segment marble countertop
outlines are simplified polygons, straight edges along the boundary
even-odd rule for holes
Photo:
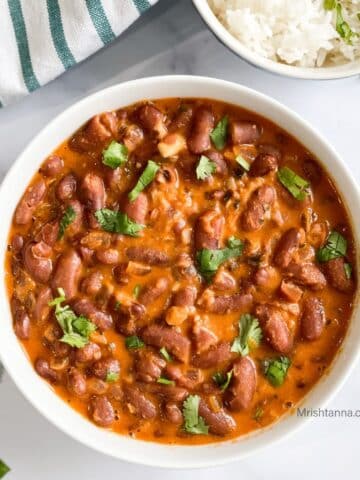
[[[220,44],[206,28],[195,11],[190,0],[160,0],[158,4],[147,13],[115,42],[48,85],[16,104],[0,111],[0,172],[1,178],[28,142],[51,119],[71,104],[92,92],[122,81],[146,76],[168,74],[192,74],[216,77],[241,83],[276,98],[297,112],[328,138],[350,168],[356,180],[360,182],[359,140],[360,78],[324,82],[302,81],[278,77],[256,69],[242,61]],[[181,480],[185,477],[200,480],[240,476],[247,479],[275,478],[285,480],[291,475],[292,480],[302,480],[307,476],[336,480],[345,473],[349,480],[358,478],[355,453],[360,425],[360,419],[321,418],[313,420],[298,433],[283,443],[265,450],[240,462],[213,469],[181,472],[161,470],[132,465],[95,453],[66,436],[49,423],[25,400],[5,373],[0,389],[0,455],[13,469],[5,480],[75,480],[79,478],[94,479],[106,478],[110,480],[120,478]],[[360,365],[358,365],[342,390],[328,407],[342,409],[359,409],[360,387]]]

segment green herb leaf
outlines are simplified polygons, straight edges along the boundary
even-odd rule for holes
[[[291,364],[290,358],[283,356],[273,359],[267,359],[263,361],[263,367],[264,373],[268,380],[273,386],[277,387],[282,385],[286,377],[289,368]]]
[[[345,263],[344,266],[345,275],[347,279],[350,279],[352,274],[352,265],[349,263]]]
[[[183,403],[184,430],[189,433],[196,434],[208,434],[209,427],[205,423],[204,419],[199,415],[199,411],[200,397],[197,395],[189,395]]]
[[[59,340],[73,347],[80,348],[84,347],[85,345],[89,343],[89,337],[92,332],[96,330],[96,326],[84,316],[77,316],[69,305],[60,305],[66,300],[64,290],[60,288],[58,290],[59,296],[50,302],[49,301],[49,306],[55,307],[55,316],[65,335]]]
[[[166,348],[164,347],[163,347],[159,350],[160,352],[160,353],[164,358],[167,362],[171,363],[173,360],[171,356],[168,352]]]
[[[121,306],[121,302],[120,301],[116,301],[114,306],[114,310],[117,311],[119,310]]]
[[[256,421],[259,421],[262,417],[264,413],[264,411],[262,407],[258,406],[256,409],[252,418]]]
[[[145,344],[138,336],[134,335],[132,336],[130,336],[125,339],[125,344],[127,348],[128,349],[130,350],[135,349],[142,348],[146,345]]]
[[[233,374],[233,370],[229,370],[226,374],[220,372],[216,372],[212,377],[213,381],[218,385],[221,390],[221,391],[225,391],[228,387],[230,383]]]
[[[124,213],[104,208],[95,212],[95,216],[103,230],[114,233],[118,233],[136,237],[139,233],[145,226],[137,223],[132,220]]]
[[[347,247],[347,242],[345,238],[339,233],[333,230],[329,235],[326,242],[325,246],[319,249],[316,255],[318,262],[322,263],[337,258],[342,257],[346,255]]]
[[[128,197],[132,203],[138,196],[154,179],[158,170],[160,168],[158,164],[151,160],[149,160],[146,167],[142,173],[137,183],[133,189],[129,192]]]
[[[279,180],[284,187],[299,201],[303,201],[309,193],[309,183],[305,180],[296,174],[294,171],[287,167],[279,168],[277,175]]]
[[[119,374],[116,372],[108,372],[106,376],[106,382],[111,383],[112,383],[116,382],[119,378]]]
[[[157,383],[165,385],[169,385],[174,386],[175,384],[176,383],[172,380],[170,380],[164,377],[160,377],[157,379]]]
[[[250,169],[250,164],[240,155],[238,155],[235,159],[235,160],[247,173]]]
[[[0,479],[4,477],[10,470],[10,469],[0,458]]]
[[[335,8],[336,4],[336,0],[324,0],[324,6],[325,10],[333,10]]]
[[[358,14],[357,12],[357,17],[359,20],[360,22],[360,11]]]
[[[200,158],[199,162],[196,169],[196,175],[198,180],[204,180],[213,174],[216,170],[216,164],[208,158],[206,156],[202,155]]]
[[[231,258],[235,258],[241,256],[244,246],[243,242],[235,237],[231,237],[228,241],[228,247],[223,249],[213,250],[207,249],[203,249],[197,252],[196,257],[199,272],[200,272],[205,279],[210,280],[216,272],[222,263],[226,261]]]
[[[120,166],[126,163],[128,159],[128,150],[126,146],[122,144],[115,141],[112,141],[107,148],[103,150],[102,155],[102,163],[110,168],[115,169]]]
[[[217,149],[218,150],[222,150],[225,146],[227,138],[228,122],[228,117],[224,116],[217,124],[210,134],[211,139]]]
[[[356,33],[352,31],[349,25],[343,18],[342,11],[342,7],[340,3],[336,3],[336,31],[339,33],[340,37],[344,39],[345,43],[349,44],[350,46],[352,43],[352,37],[357,35]]]
[[[235,338],[231,347],[231,351],[239,354],[243,356],[248,355],[251,349],[258,347],[261,341],[262,337],[262,333],[261,329],[259,325],[258,319],[250,314],[243,314],[240,319],[239,324],[239,335]]]
[[[133,294],[136,299],[137,299],[140,293],[142,286],[138,284],[134,287],[133,292]]]
[[[72,206],[68,206],[65,211],[62,217],[60,222],[58,236],[58,240],[59,240],[64,236],[66,228],[74,221],[76,217],[76,213]]]

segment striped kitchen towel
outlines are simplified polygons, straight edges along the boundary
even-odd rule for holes
[[[0,0],[0,106],[7,105],[22,96],[40,87],[115,39],[121,33],[145,11],[159,0]]]

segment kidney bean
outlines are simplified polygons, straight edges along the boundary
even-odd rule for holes
[[[252,163],[249,172],[249,176],[254,177],[264,176],[273,171],[276,171],[278,166],[278,161],[277,157],[271,154],[267,153],[260,153],[255,159]]]
[[[154,249],[146,247],[130,247],[126,249],[126,257],[130,260],[138,261],[147,265],[166,266],[170,263],[170,258],[168,254],[159,250]]]
[[[76,396],[80,397],[86,394],[87,388],[86,380],[84,374],[74,367],[71,367],[67,374],[67,387],[70,393]]]
[[[113,324],[113,320],[111,315],[97,308],[94,303],[87,299],[79,299],[73,302],[73,308],[75,312],[79,315],[84,315],[98,327],[102,330],[106,330],[112,327]]]
[[[19,234],[15,234],[12,238],[11,243],[11,248],[14,253],[19,253],[23,247],[24,243],[24,239],[22,235]]]
[[[133,124],[127,127],[124,133],[123,140],[123,142],[127,148],[129,152],[133,151],[143,142],[144,138],[144,134],[143,130],[137,125]]]
[[[230,344],[227,342],[222,342],[212,346],[207,350],[192,358],[192,364],[198,368],[202,368],[206,369],[216,367],[229,361],[234,357],[230,349]]]
[[[102,427],[110,427],[115,419],[115,414],[114,409],[109,399],[105,396],[95,396],[90,400],[89,409],[90,415],[93,421],[98,425]]]
[[[190,136],[187,143],[189,151],[195,154],[200,154],[210,149],[211,147],[210,134],[214,127],[215,121],[214,116],[212,111],[209,107],[201,106],[196,109],[193,120],[192,125]]]
[[[168,290],[169,286],[169,281],[167,277],[161,277],[152,281],[146,285],[141,289],[138,297],[138,301],[145,306],[149,305],[155,301]]]
[[[59,182],[56,188],[56,195],[58,199],[62,202],[69,200],[73,197],[76,192],[77,186],[77,181],[74,175],[70,173],[70,174],[65,175]]]
[[[219,212],[215,210],[208,210],[200,215],[197,220],[195,226],[194,230],[195,234],[195,247],[197,250],[206,249],[218,249],[221,239],[223,232],[225,221],[223,215]]]
[[[176,306],[185,307],[190,307],[194,306],[196,300],[197,294],[197,288],[194,286],[188,285],[182,288],[181,288],[175,292],[174,292],[172,300],[172,305]]]
[[[97,378],[93,377],[88,379],[87,380],[87,392],[91,395],[103,395],[108,392],[108,398],[112,400],[116,399],[112,393],[113,393],[109,388],[110,384]],[[121,387],[117,384],[112,384],[111,387],[116,387],[120,388]],[[122,394],[122,389],[121,392]]]
[[[281,160],[282,154],[279,148],[273,145],[268,143],[264,143],[257,146],[259,153],[269,154],[276,158],[278,162],[279,161]]]
[[[48,361],[42,358],[37,358],[34,365],[36,371],[40,376],[49,381],[52,383],[56,383],[58,380],[58,375],[56,371],[50,368]]]
[[[33,316],[37,323],[40,324],[44,323],[48,317],[50,312],[50,308],[49,303],[52,299],[52,295],[51,288],[47,286],[45,286],[40,289],[38,294],[36,298],[36,301],[33,312]]]
[[[55,221],[53,222],[49,222],[44,225],[41,229],[39,235],[36,236],[36,240],[45,242],[48,245],[52,247],[54,246],[57,240],[59,231],[59,221]]]
[[[75,354],[75,360],[80,363],[86,363],[98,360],[101,358],[101,348],[96,343],[90,342],[82,348],[76,349]]]
[[[74,199],[69,201],[66,205],[67,207],[71,207],[75,213],[75,217],[71,224],[66,228],[66,236],[71,237],[72,237],[81,233],[83,228],[84,216],[84,209],[82,205],[78,200]]]
[[[113,248],[108,248],[110,249],[101,250],[97,250],[96,255],[97,260],[102,263],[108,265],[114,265],[118,263],[119,259],[119,252],[117,249]]]
[[[169,126],[169,131],[171,132],[175,132],[179,130],[189,129],[190,125],[194,111],[192,106],[188,105],[186,105],[185,108],[180,108],[175,115],[171,122]]]
[[[55,357],[59,358],[63,358],[68,356],[69,355],[71,351],[71,347],[67,344],[58,340],[54,340],[49,346],[51,350]]]
[[[90,296],[94,296],[101,290],[103,283],[104,278],[101,272],[99,271],[95,271],[91,273],[90,274],[90,275],[83,280],[81,286],[81,290],[85,293]]]
[[[16,224],[20,225],[24,225],[28,223],[32,220],[33,213],[44,197],[46,192],[46,185],[44,180],[40,179],[34,184],[27,188],[15,211],[14,218]]]
[[[192,331],[196,354],[201,354],[207,351],[218,343],[218,339],[216,335],[210,330],[198,322],[194,322],[194,326]]]
[[[248,121],[231,121],[229,128],[229,133],[231,140],[234,145],[243,144],[251,144],[256,143],[259,139],[261,135],[261,129],[256,123]]]
[[[283,297],[288,300],[295,303],[298,303],[302,297],[303,291],[302,289],[290,281],[285,279],[283,279],[281,283],[279,291]]]
[[[165,347],[169,353],[175,356],[180,361],[187,362],[190,354],[190,342],[188,338],[181,333],[170,327],[167,327],[156,324],[152,324],[144,328],[142,334],[142,338],[146,344],[160,348]]]
[[[202,374],[201,370],[197,369],[193,369],[183,372],[181,368],[173,363],[168,363],[165,370],[166,377],[176,382],[179,386],[187,389],[188,390],[192,390],[196,388],[203,382],[204,378],[203,374]]]
[[[266,214],[274,202],[276,198],[276,193],[274,188],[268,185],[263,185],[253,192],[248,201],[245,209],[242,214],[241,220],[242,228],[246,231],[255,231],[260,229],[264,223]]]
[[[280,268],[287,268],[291,262],[293,258],[294,254],[298,249],[305,238],[305,234],[303,230],[304,229],[290,228],[281,237],[277,244],[274,254],[274,264]]]
[[[141,350],[136,354],[134,362],[134,366],[137,380],[147,383],[153,382],[157,380],[161,375],[162,371],[166,365],[166,361],[151,351],[146,349],[147,350]]]
[[[23,340],[25,340],[29,339],[30,333],[30,320],[28,315],[24,309],[20,309],[15,312],[14,319],[14,330],[17,337]]]
[[[136,302],[132,302],[129,306],[125,306],[121,305],[117,316],[115,320],[115,327],[118,332],[124,335],[130,336],[135,334],[137,329],[137,321],[145,316],[146,311],[144,306]]]
[[[261,304],[256,307],[255,313],[262,327],[265,338],[274,350],[284,354],[289,353],[293,346],[293,341],[287,324],[280,310],[273,306],[268,304]]]
[[[341,292],[348,292],[352,290],[353,286],[353,282],[351,278],[347,278],[344,266],[345,262],[344,258],[340,257],[324,263],[323,266],[323,270],[330,285]]]
[[[202,309],[210,313],[221,314],[225,314],[242,310],[247,309],[252,305],[253,299],[252,295],[249,293],[238,293],[231,295],[218,295],[220,296],[210,295],[203,298],[205,299],[201,301],[200,306]]]
[[[209,432],[215,435],[223,436],[231,432],[236,428],[236,424],[233,418],[229,415],[222,409],[215,412],[211,410],[207,403],[202,399],[201,400],[199,406],[199,415],[205,420],[205,424],[209,426]]]
[[[176,403],[175,403],[170,402],[166,403],[164,408],[166,417],[169,422],[178,425],[182,424],[183,420],[182,412]]]
[[[215,173],[221,176],[226,176],[228,173],[228,166],[223,156],[220,152],[214,150],[210,150],[206,152],[205,151],[205,156],[215,163],[216,167]]]
[[[57,289],[61,287],[64,291],[67,299],[71,299],[77,294],[79,278],[81,273],[81,260],[75,249],[71,249],[60,255],[56,265],[55,271],[52,280],[51,285],[54,292],[57,296]]]
[[[24,264],[26,270],[35,281],[42,283],[48,283],[53,267],[51,258],[49,258],[52,252],[52,249],[42,241],[37,243],[33,242],[29,242],[25,247],[23,253]]]
[[[105,112],[100,114],[93,117],[88,123],[86,127],[86,134],[88,138],[92,140],[97,142],[102,143],[114,136],[117,132],[118,126],[118,121],[115,112]]]
[[[93,172],[89,172],[84,176],[81,186],[81,195],[87,209],[91,215],[90,215],[89,219],[91,228],[96,228],[98,225],[97,221],[93,215],[93,213],[105,207],[106,193],[104,183],[102,178]]]
[[[252,359],[248,356],[244,356],[234,362],[232,370],[233,372],[229,387],[227,389],[224,396],[225,403],[231,411],[237,411],[249,408],[251,404],[256,388],[257,380],[256,367]]]
[[[150,104],[147,104],[140,107],[138,111],[138,117],[142,126],[147,130],[151,132],[156,132],[159,138],[161,138],[165,136],[167,132],[167,129],[165,125],[165,117],[163,113],[158,109],[154,106]]]
[[[182,402],[189,394],[188,390],[184,388],[175,386],[164,385],[156,383],[149,383],[147,384],[142,384],[141,388],[148,392],[160,397],[164,399],[164,401],[177,402]]]
[[[189,279],[197,276],[197,271],[192,259],[191,256],[186,253],[181,253],[178,257],[175,262],[173,268],[173,275],[178,279],[185,278]]]
[[[306,158],[308,159],[305,159],[302,166],[305,177],[313,186],[318,185],[321,181],[321,177],[322,179],[323,172],[320,166],[315,161],[310,158]]]
[[[220,269],[216,272],[212,282],[212,287],[218,290],[224,291],[229,290],[234,290],[237,286],[235,278],[228,272],[226,270]]]
[[[123,389],[124,393],[124,399],[126,403],[129,407],[130,412],[144,419],[149,419],[155,417],[157,413],[155,405],[143,394],[139,388],[135,385],[126,384]]]
[[[129,218],[136,222],[140,224],[145,224],[145,220],[148,213],[149,208],[147,195],[142,191],[137,198],[131,202],[128,198],[125,202],[122,209],[127,214]]]
[[[312,341],[318,339],[321,335],[325,325],[326,320],[324,308],[321,300],[316,297],[308,297],[303,301],[303,306],[301,320],[301,328],[302,336],[305,340]]]
[[[44,176],[49,177],[54,177],[58,175],[62,170],[64,166],[64,162],[62,158],[56,155],[50,155],[43,164],[40,169],[40,171]]]
[[[98,360],[93,364],[92,369],[93,375],[102,380],[106,380],[108,374],[119,374],[120,372],[120,365],[118,361],[118,360],[109,357],[107,358]]]
[[[323,289],[326,285],[326,278],[316,265],[312,263],[303,263],[301,264],[291,263],[286,270],[286,274],[291,277],[294,283],[307,287],[313,290],[319,290]]]

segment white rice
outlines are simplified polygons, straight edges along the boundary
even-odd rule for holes
[[[247,47],[262,56],[276,61],[296,66],[307,67],[319,67],[328,65],[341,64],[360,59],[360,21],[358,17],[360,10],[360,0],[340,0],[343,18],[349,25],[353,32],[359,35],[353,35],[351,39],[352,45],[346,43],[336,30],[336,12],[324,10],[324,0],[208,0],[209,5],[219,20],[232,35]]]

